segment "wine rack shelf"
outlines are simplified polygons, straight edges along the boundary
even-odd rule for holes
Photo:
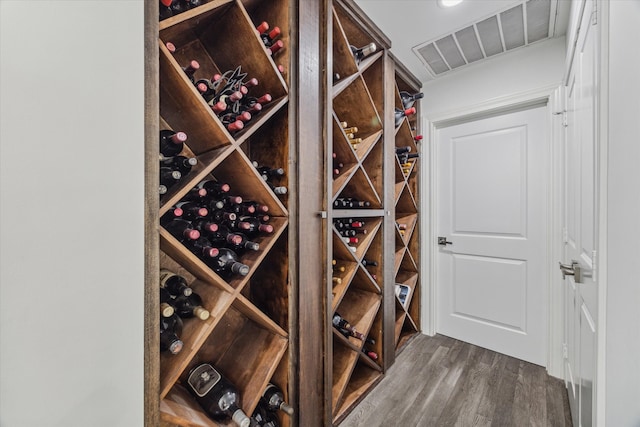
[[[212,421],[188,389],[187,378],[193,367],[209,362],[239,389],[242,411],[251,416],[269,383],[277,384],[295,409],[293,416],[278,412],[278,421],[282,427],[338,425],[394,363],[396,353],[419,331],[420,301],[419,225],[420,219],[418,186],[419,158],[403,165],[395,155],[395,148],[409,146],[411,153],[419,152],[417,116],[408,117],[395,127],[394,107],[402,108],[401,91],[417,92],[421,84],[389,54],[390,41],[351,0],[271,0],[201,0],[196,7],[158,21],[153,29],[158,45],[158,129],[187,134],[180,156],[195,160],[190,169],[159,195],[159,208],[152,229],[157,242],[158,266],[182,276],[210,314],[206,319],[184,318],[179,353],[157,352],[157,375],[148,390],[159,390],[158,413],[162,426],[219,426],[231,423]],[[205,182],[230,185],[227,194],[261,206],[260,222],[270,225],[269,231],[249,235],[256,247],[238,252],[238,260],[247,270],[233,275],[202,255],[202,248],[183,233],[173,217],[184,202],[203,202],[197,191]],[[222,112],[213,91],[234,79],[245,81],[243,97],[253,99],[250,116],[232,117]],[[271,53],[257,29],[264,22],[281,28],[282,48]],[[304,59],[306,49],[322,52],[316,71],[327,83],[314,79]],[[282,174],[266,179],[258,166],[282,168]],[[209,199],[210,221],[230,226],[216,211]],[[349,324],[333,327],[336,314]],[[404,296],[395,295],[398,284],[407,289]],[[320,95],[316,105],[308,107],[309,98]],[[157,16],[156,2],[145,7]],[[151,284],[151,292],[158,292],[158,282]],[[330,28],[325,34],[313,25]],[[232,90],[224,96],[238,97]],[[331,38],[320,41],[318,34]]]

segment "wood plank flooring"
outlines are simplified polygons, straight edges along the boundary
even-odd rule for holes
[[[536,426],[572,427],[567,394],[563,381],[547,375],[545,368],[441,335],[431,337],[420,335],[413,339],[403,351],[383,379],[343,421],[339,427],[377,426],[430,427],[456,426],[461,427],[513,427]]]

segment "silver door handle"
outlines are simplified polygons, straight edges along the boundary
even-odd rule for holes
[[[444,246],[453,244],[453,242],[447,241],[447,238],[445,237],[438,237],[438,245],[440,245]]]
[[[563,277],[563,279],[566,279],[566,276],[571,275],[569,276],[574,276],[575,283],[582,283],[582,270],[577,260],[572,260],[570,265],[564,264],[559,261],[559,267]]]

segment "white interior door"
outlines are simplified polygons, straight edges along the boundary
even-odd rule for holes
[[[547,339],[547,200],[549,139],[546,106],[473,121],[437,130],[437,200],[438,206],[437,235],[452,243],[439,247],[436,276],[436,328],[439,333],[540,365],[546,365]]]
[[[594,398],[596,371],[597,317],[598,313],[597,286],[594,273],[596,269],[597,225],[597,145],[596,140],[597,106],[597,53],[596,22],[593,18],[593,2],[586,0],[580,26],[578,40],[567,87],[567,116],[565,166],[565,255],[562,261],[570,272],[579,269],[581,277],[567,274],[565,282],[565,324],[566,352],[565,367],[570,405],[574,426],[592,427],[594,418]]]

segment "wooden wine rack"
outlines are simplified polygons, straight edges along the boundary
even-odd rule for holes
[[[188,138],[183,154],[197,157],[198,163],[185,179],[161,198],[159,216],[163,215],[201,180],[213,179],[231,184],[230,193],[268,206],[274,233],[253,239],[260,245],[259,251],[244,254],[240,260],[251,268],[247,276],[220,277],[169,233],[160,226],[160,266],[182,274],[203,300],[203,306],[212,313],[208,320],[185,319],[181,338],[185,346],[179,354],[161,353],[159,383],[161,419],[165,424],[214,426],[218,425],[207,416],[183,385],[187,373],[198,363],[211,362],[239,388],[244,411],[251,416],[267,383],[273,382],[283,389],[288,400],[291,387],[289,372],[289,318],[290,300],[288,228],[289,224],[288,195],[276,196],[253,166],[252,161],[285,169],[285,175],[279,184],[287,186],[291,172],[289,160],[289,48],[270,56],[255,29],[263,21],[280,26],[285,47],[289,45],[289,6],[286,0],[271,2],[214,0],[159,23],[159,78],[160,128],[187,132]],[[208,78],[240,67],[248,76],[258,78],[260,84],[250,90],[252,96],[271,95],[273,100],[240,131],[232,133],[226,129],[182,70],[183,65],[194,59],[200,64],[194,78]],[[284,426],[290,425],[290,418],[283,416],[280,423]],[[168,41],[177,46],[174,53],[165,46]],[[279,63],[285,67],[282,73],[278,69]]]
[[[291,417],[279,413],[282,427],[338,425],[393,364],[396,353],[419,329],[419,276],[418,187],[419,159],[405,175],[395,156],[395,147],[414,144],[418,123],[414,116],[395,129],[392,107],[400,105],[399,90],[418,92],[420,84],[389,53],[390,42],[351,0],[211,0],[183,13],[149,26],[158,42],[158,115],[148,121],[148,132],[156,135],[146,157],[156,168],[147,167],[147,189],[157,187],[157,128],[187,132],[184,155],[199,159],[190,174],[160,199],[158,212],[152,212],[150,247],[147,268],[164,267],[184,276],[212,314],[207,320],[185,319],[182,337],[184,349],[175,356],[157,351],[157,309],[147,308],[146,385],[147,425],[180,426],[219,426],[199,406],[183,385],[190,369],[201,362],[211,362],[240,389],[243,410],[250,416],[269,381],[279,385],[297,412]],[[158,220],[199,182],[210,178],[229,183],[233,194],[268,205],[274,232],[256,239],[261,250],[243,255],[241,261],[251,269],[247,276],[220,277],[160,225]],[[252,95],[271,94],[274,99],[239,132],[228,132],[181,68],[194,58],[200,63],[195,79],[238,68],[259,80],[259,86],[251,89]],[[362,352],[364,342],[341,335],[332,325],[332,317],[337,311],[376,344],[366,346],[378,354],[376,361]],[[285,48],[271,56],[254,30],[263,20],[280,27]],[[286,169],[280,184],[289,187],[289,194],[276,196],[252,165],[252,161]],[[340,236],[333,220],[346,218],[364,221],[366,231],[351,248]],[[157,271],[147,271],[147,300],[151,306],[158,303]],[[350,45],[360,47],[373,42],[379,49],[358,64],[351,53]],[[334,200],[345,197],[370,202],[367,208],[333,209]],[[395,282],[411,286],[410,300],[403,306],[395,298]],[[342,127],[344,121],[358,128],[356,145]],[[147,4],[147,14],[157,17],[157,2]],[[344,164],[337,175],[331,170],[334,160]],[[407,223],[402,236],[395,222]],[[177,46],[175,53],[166,48],[167,41]],[[375,261],[377,266],[364,266],[362,260]]]
[[[419,219],[420,211],[418,185],[420,166],[426,159],[420,157],[411,162],[408,168],[404,171],[396,157],[395,171],[395,212],[396,230],[395,261],[394,267],[395,277],[395,283],[407,286],[410,291],[403,305],[396,297],[395,332],[394,336],[397,352],[401,351],[411,338],[415,336],[420,330],[420,244]],[[419,111],[419,99],[414,105],[418,113],[405,119],[395,131],[395,147],[411,147],[411,153],[417,153],[421,155],[420,144],[413,138],[420,134]],[[398,61],[392,57],[395,65],[395,107],[403,109],[400,95],[401,90],[414,94],[420,91],[420,82]],[[400,230],[398,223],[406,226],[405,230]]]

